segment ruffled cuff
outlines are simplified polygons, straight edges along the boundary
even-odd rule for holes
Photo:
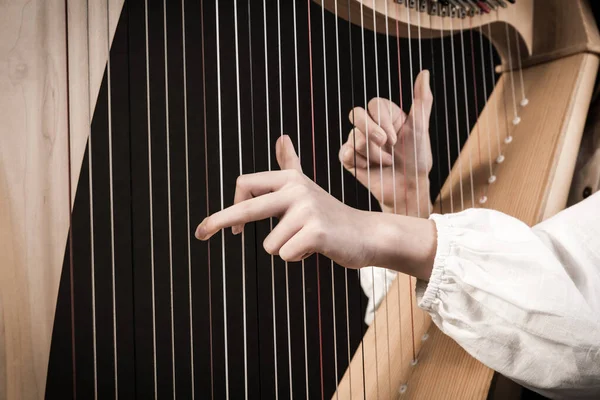
[[[453,228],[449,219],[445,215],[432,214],[429,218],[435,222],[437,230],[437,248],[431,276],[428,281],[418,279],[416,285],[416,293],[418,306],[426,311],[430,312],[434,301],[438,299],[440,290],[440,286],[443,281],[445,272],[446,260],[450,253],[452,242],[453,232]]]

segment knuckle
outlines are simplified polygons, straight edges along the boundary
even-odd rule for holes
[[[238,190],[241,189],[245,188],[247,179],[245,176],[246,175],[240,175],[236,180],[236,187]]]
[[[276,250],[277,250],[272,242],[271,242],[268,238],[263,241],[263,247],[267,253],[272,255],[276,255]]]

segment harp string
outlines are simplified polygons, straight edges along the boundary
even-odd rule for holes
[[[395,23],[396,37],[396,44],[398,71],[398,81],[399,101],[400,113],[404,112],[401,65],[400,39],[399,28],[399,3],[395,4],[396,19]],[[397,142],[392,147],[392,177],[394,197],[393,198],[393,208],[394,214],[398,214],[397,204],[396,185],[395,149]],[[406,177],[406,149],[403,131],[406,121],[403,121],[402,125],[398,134],[401,142],[401,149],[403,156],[403,176]],[[402,332],[402,311],[401,290],[397,290],[398,310],[398,328],[401,336]],[[405,214],[408,215],[407,182],[404,178],[404,190]],[[404,361],[403,350],[403,341],[401,337],[400,344],[400,360]],[[406,384],[402,384],[401,389],[401,394],[406,388]],[[397,275],[396,279],[400,280],[401,275]],[[390,88],[390,99],[391,97],[391,86]]]
[[[295,88],[296,125],[297,129],[298,155],[301,165],[301,147],[300,120],[299,107],[300,109],[299,94],[298,71],[298,55],[297,32],[297,16],[296,3],[294,0],[293,5],[293,24],[294,46]],[[305,385],[306,395],[308,396],[309,391],[308,358],[307,327],[306,296],[305,261],[303,258],[301,261],[302,287],[303,326],[304,363],[305,371]]]
[[[355,105],[356,107],[355,94],[354,77],[355,77],[353,64],[354,56],[352,34],[352,18],[350,0],[347,0],[348,37],[349,43],[349,58],[350,76],[351,98],[352,106],[351,113],[352,121],[355,121]],[[363,397],[366,399],[366,385],[365,362],[364,335],[364,326],[362,320],[358,319],[361,335],[360,342],[361,356]],[[357,171],[356,135],[352,133],[354,166],[354,176],[358,176]],[[357,179],[354,180],[355,192],[355,202],[357,206],[359,202],[358,191],[359,184]],[[360,293],[361,289],[361,270],[357,269],[357,289]],[[359,296],[359,309],[362,310],[363,308],[362,296]],[[349,319],[348,298],[348,293],[346,293],[347,311],[347,318]],[[348,348],[348,359],[350,364],[351,360],[350,355],[350,345]],[[347,286],[347,269],[346,271],[346,288]],[[350,325],[348,320],[347,324]]]
[[[289,391],[290,399],[293,399],[293,382],[292,378],[293,374],[292,363],[291,340],[290,313],[289,286],[289,266],[287,261],[285,261],[285,284],[286,306],[287,341],[288,359]],[[283,114],[284,116],[283,105],[282,76],[283,75],[281,51],[282,44],[281,43],[281,23],[280,0],[277,0],[277,29],[278,51],[278,72],[279,83],[278,87],[279,93],[279,110],[280,132],[280,137],[283,137],[284,128],[283,121]]]
[[[450,141],[449,113],[448,110],[448,93],[447,89],[446,66],[446,60],[443,29],[444,25],[442,20],[442,29],[440,29],[440,45],[442,53],[442,70],[444,94],[443,96],[444,102],[445,123],[446,137],[447,145],[446,145],[449,174],[450,188],[449,192],[450,202],[450,212],[453,213],[454,209],[453,190],[454,186],[453,179],[453,172],[451,156]],[[440,205],[443,203],[440,200]],[[453,40],[452,36],[450,40]]]
[[[68,231],[69,263],[69,285],[70,307],[71,341],[72,390],[73,398],[77,398],[76,384],[77,376],[76,353],[75,330],[75,298],[74,289],[75,285],[74,274],[73,228],[72,211],[73,198],[72,177],[71,131],[70,96],[70,72],[69,41],[69,15],[68,0],[65,0],[64,4],[65,24],[65,58],[66,98],[67,154],[68,194],[68,212],[69,224]]]
[[[511,40],[509,33],[508,24],[505,24],[505,30],[508,49],[509,63],[510,72],[511,90],[513,102],[513,108],[514,114],[513,125],[517,125],[520,121],[518,114],[516,98],[514,78],[514,69],[512,57]],[[508,135],[507,140],[509,136]]]
[[[112,108],[111,85],[111,68],[110,45],[110,0],[107,0],[106,5],[107,18],[106,19],[107,27],[106,39],[107,61],[107,91],[108,113],[108,132],[109,178],[110,221],[111,237],[110,245],[111,247],[111,270],[112,280],[111,284],[112,294],[112,313],[113,335],[113,360],[114,370],[115,392],[115,398],[118,399],[118,350],[117,346],[116,293],[115,256],[114,202],[113,174],[112,127]]]
[[[93,190],[93,160],[92,156],[93,150],[92,141],[93,141],[91,128],[93,111],[91,92],[91,78],[90,35],[89,0],[86,0],[86,25],[87,55],[87,75],[88,85],[87,89],[88,101],[88,183],[90,221],[90,270],[91,288],[92,310],[92,340],[93,362],[93,385],[94,399],[98,399],[98,377],[97,354],[97,339],[96,316],[96,296],[95,273],[95,246],[94,223]]]
[[[310,89],[311,119],[312,146],[313,166],[313,180],[317,183],[315,133],[314,93],[313,72],[312,32],[311,25],[311,12],[310,8],[311,4],[311,0],[307,0],[308,32],[309,56],[309,67]],[[319,356],[320,384],[321,398],[324,399],[324,385],[323,362],[322,328],[321,295],[320,273],[319,262],[319,255],[316,253],[316,267],[317,289],[318,326],[319,340]]]
[[[520,78],[520,82],[522,95],[522,99],[520,105],[523,107],[527,106],[529,102],[528,98],[526,97],[522,66],[521,56],[521,52],[519,42],[518,32],[519,31],[515,30],[515,45],[517,52],[517,61],[519,74]]]
[[[248,399],[248,374],[247,335],[247,316],[246,293],[246,264],[245,241],[245,233],[242,229],[241,236],[241,242],[242,292],[243,341],[244,376],[244,388],[245,398]],[[239,176],[243,175],[242,140],[242,132],[240,94],[239,54],[238,29],[237,0],[234,0],[234,24],[235,46],[235,63],[236,85],[237,127],[238,125],[238,146],[239,168]]]
[[[341,86],[340,63],[339,38],[338,15],[338,3],[336,0],[334,9],[335,23],[336,58],[337,82],[338,121],[339,137],[340,150],[343,145],[342,123],[341,100]],[[344,267],[344,280],[345,298],[346,328],[347,350],[348,363],[350,364],[351,360],[350,330],[349,321],[348,283],[348,270]],[[345,204],[344,173],[344,164],[340,162],[341,201]],[[336,399],[339,399],[338,386],[337,353],[336,355],[335,364],[336,393]],[[350,399],[352,399],[352,377],[351,368],[348,368],[349,386]],[[335,293],[333,285],[334,276],[332,267],[332,278],[333,308],[336,309],[335,304]],[[334,315],[334,332],[338,332],[335,328],[336,319]],[[335,347],[337,352],[337,337]]]
[[[373,11],[373,25],[374,57],[375,69],[376,97],[378,102],[380,97],[379,76],[378,51],[377,40],[377,31],[376,12]],[[382,150],[382,146],[379,149],[379,163],[380,181],[382,200],[383,200]],[[376,357],[378,357],[377,323],[376,317],[373,320],[375,350]],[[371,268],[372,282],[372,290],[373,302],[376,298],[376,289],[375,268]],[[380,394],[379,377],[379,366],[376,362],[376,369],[377,398],[379,399]],[[369,114],[370,114],[367,100],[365,97],[365,102],[366,118],[370,118]],[[377,125],[380,126],[381,122],[380,110],[378,105],[377,110]],[[369,165],[369,156],[370,156],[368,148],[369,144],[369,138],[367,133],[367,162]],[[375,9],[375,4],[373,0],[372,5],[374,11]],[[367,83],[365,79],[364,86],[366,91]],[[369,185],[369,200],[371,191]],[[366,125],[368,130],[368,122]],[[372,211],[370,207],[368,211]],[[388,384],[389,382],[389,374],[388,376]]]
[[[325,10],[324,3],[321,1],[321,17],[322,35],[323,57],[324,89],[325,111],[325,125],[326,147],[327,170],[328,192],[331,196],[332,193],[331,182],[330,151],[329,113],[328,88],[328,82],[326,42],[325,21]],[[336,396],[337,398],[338,382],[338,365],[337,342],[336,304],[335,297],[335,269],[333,260],[330,260],[331,283],[332,297],[332,321],[333,331],[334,371],[336,391]],[[338,77],[339,75],[339,63],[338,65]]]
[[[149,214],[150,236],[151,286],[152,308],[152,334],[153,356],[153,371],[154,397],[156,400],[158,387],[157,378],[157,362],[156,323],[156,299],[155,294],[156,290],[155,286],[154,233],[153,202],[153,185],[152,162],[152,148],[151,135],[152,131],[151,122],[150,76],[149,63],[150,58],[149,47],[149,29],[148,6],[148,0],[144,1],[145,6],[144,10],[145,14],[145,39],[146,67],[146,89],[147,95],[146,99],[147,117],[148,167],[149,197]]]
[[[421,26],[421,11],[417,9],[417,19],[418,41],[419,74],[423,71],[422,37]],[[415,152],[415,162],[417,178],[416,186],[417,188],[416,195],[417,193],[417,201],[420,202],[419,190],[418,189],[419,185],[418,178],[418,165],[417,152]],[[426,126],[425,121],[425,112],[423,98],[420,102],[421,108],[421,125],[422,129]],[[427,218],[431,213],[431,202],[426,198],[427,206]],[[430,186],[428,178],[426,184],[426,194]],[[409,281],[411,284],[411,297],[412,295],[412,279],[409,275]],[[425,319],[421,319],[421,327],[424,327],[425,323]],[[427,167],[425,165],[425,174],[428,175]],[[417,141],[415,137],[415,150],[417,145]],[[427,122],[428,131],[429,129],[429,119]],[[418,212],[418,216],[420,216],[420,206]],[[413,303],[411,298],[411,308],[413,307]],[[415,357],[414,361],[416,364],[417,360]]]
[[[388,91],[388,113],[393,129],[392,104],[391,79],[391,64],[389,46],[390,48],[389,37],[388,3],[386,0],[384,11],[386,31],[386,51],[387,69]],[[387,296],[385,297],[386,305],[386,332],[387,346],[388,378],[388,392],[390,396],[392,392],[391,383],[391,368],[390,345],[389,322],[389,310]],[[394,178],[394,149],[395,143],[391,143],[387,146],[390,147],[390,153],[392,156],[392,175]],[[393,199],[395,200],[395,182],[392,178]],[[382,180],[381,178],[382,186],[382,204],[385,204],[383,196],[383,173],[381,170]],[[384,274],[383,279],[383,283],[387,293],[387,286],[386,277]],[[383,168],[382,162],[380,167]]]
[[[421,12],[417,9],[417,17],[418,39],[418,46],[419,68],[419,73],[423,71],[423,62],[422,43],[421,20]],[[417,154],[415,151],[415,162],[417,174],[417,180],[416,184],[417,190],[416,192],[418,201],[420,201],[419,191],[418,172],[418,165]],[[425,113],[424,104],[421,100],[421,119],[422,127],[425,128]],[[431,206],[430,201],[427,200],[427,204],[428,210],[427,216],[431,215]],[[418,212],[418,216],[420,216],[420,206]],[[415,149],[417,144],[415,139]],[[430,124],[428,122],[427,126]]]
[[[439,133],[438,116],[437,107],[433,106],[432,110],[433,114],[434,126],[434,134],[436,145],[436,160],[440,161],[436,163],[437,171],[437,176],[436,180],[437,186],[440,192],[442,187],[441,174],[441,166],[440,148]],[[435,81],[436,75],[434,42],[432,38],[429,39],[430,46],[432,71],[431,72],[431,80],[433,83],[431,87],[433,98],[436,99],[437,97]],[[443,213],[443,202],[440,201],[440,213]],[[434,26],[431,22],[431,15],[429,16],[430,22],[430,26]],[[442,44],[443,47],[443,41]]]
[[[455,46],[454,44],[455,40],[455,36],[452,17],[450,17],[451,45],[451,51],[453,79],[454,100],[455,108],[456,133],[457,145],[457,151],[459,155],[461,150],[460,139],[460,125],[458,115],[458,99],[456,73]],[[462,157],[459,156],[458,159],[459,169],[460,201],[461,207],[461,211],[464,210],[463,180],[462,175],[463,168],[462,167]]]
[[[168,37],[167,28],[167,5],[166,0],[163,0],[163,17],[164,31],[163,35],[164,45],[164,74],[165,96],[165,111],[166,147],[167,190],[168,231],[169,251],[169,299],[170,313],[171,345],[172,381],[172,388],[174,397],[176,397],[176,371],[175,348],[174,302],[173,277],[172,225],[172,215],[171,176],[170,138],[169,86],[168,71]]]
[[[474,99],[475,108],[476,116],[476,121],[479,121],[480,116],[479,111],[477,88],[477,75],[475,61],[475,51],[473,34],[473,30],[472,17],[470,17],[469,22],[470,22],[469,33],[471,54],[472,76]],[[481,155],[481,129],[480,124],[476,122],[477,134],[476,133],[479,166],[481,169],[483,166]],[[479,201],[480,204],[484,204],[487,200],[487,197],[485,195],[485,186],[481,186],[481,193]],[[473,207],[475,207],[475,203],[473,203]]]
[[[219,16],[219,0],[215,0],[215,7],[216,37],[217,85],[218,130],[219,144],[219,168],[220,190],[220,209],[224,209],[224,195],[223,166],[224,161],[223,154],[222,110],[221,77],[220,54],[220,39]],[[222,229],[221,236],[222,276],[223,318],[224,331],[223,335],[224,343],[225,379],[225,397],[229,400],[229,368],[228,345],[227,310],[227,296],[226,273],[225,231]]]
[[[464,101],[466,102],[468,98],[467,80],[466,67],[466,61],[464,39],[464,33],[463,35],[464,27],[462,18],[460,24],[460,29],[461,53],[461,57],[463,77]],[[475,201],[474,186],[473,173],[472,150],[470,149],[468,154],[469,156],[469,168],[471,200],[472,207],[475,207]],[[468,107],[465,107],[465,117],[466,115],[465,129],[467,133],[467,138],[470,138],[470,118],[469,114]]]
[[[204,152],[205,168],[205,189],[206,215],[210,215],[209,187],[208,150],[207,108],[206,107],[206,80],[205,47],[204,24],[205,26],[204,13],[204,1],[200,0],[201,39],[201,57],[202,79],[203,119]],[[214,365],[213,342],[212,294],[211,259],[211,239],[207,240],[207,275],[208,297],[209,325],[209,345],[210,367],[210,377],[211,399],[214,399]],[[155,395],[156,393],[156,354],[154,355],[155,379]],[[154,307],[154,277],[153,280],[153,309]],[[149,114],[148,112],[148,124],[150,124]],[[146,38],[146,46],[148,46],[148,41]],[[155,341],[155,334],[154,337],[154,346],[156,346]],[[147,79],[149,79],[149,73],[147,73]],[[153,313],[153,325],[155,323]],[[146,7],[146,16],[147,14],[147,5]],[[149,88],[149,80],[147,84]],[[253,125],[255,120],[252,120]]]
[[[264,39],[265,61],[265,80],[266,112],[267,136],[267,143],[268,155],[267,159],[268,165],[268,170],[272,171],[271,160],[271,141],[270,112],[269,89],[268,55],[267,32],[267,16],[266,1],[263,0],[263,23]],[[275,398],[278,399],[278,372],[276,322],[275,293],[275,269],[274,256],[270,255],[271,269],[271,279],[272,301],[273,331],[273,341],[274,376],[275,394]],[[269,218],[271,232],[273,229],[273,219]]]
[[[413,67],[412,46],[410,9],[407,6],[406,10],[407,18],[407,32],[409,48],[409,75],[411,80],[410,84],[411,106],[411,111],[408,113],[411,118],[413,141],[413,154],[415,159],[414,163],[415,169],[415,185],[416,195],[417,217],[420,217],[420,199],[419,192],[418,171],[417,150],[416,127],[415,113],[413,112],[414,108],[415,98],[413,80],[414,74]],[[415,363],[417,359],[416,354],[415,333],[412,288],[412,280],[410,276],[408,278],[408,288],[410,299],[411,334],[412,346],[412,362]],[[405,186],[405,194],[407,197],[407,190]]]
[[[498,151],[498,155],[495,162],[499,163],[503,162],[504,158],[500,141],[499,114],[500,116],[500,104],[498,100],[496,100],[496,112],[494,113],[495,117],[496,138]],[[493,47],[491,39],[492,37],[491,27],[491,23],[489,21],[487,25],[488,39],[488,47],[491,67],[490,72],[492,83],[492,87],[496,87],[496,78],[494,70],[494,66]],[[483,50],[482,53],[483,56]]]
[[[481,67],[481,74],[483,82],[484,100],[484,111],[487,107],[488,103],[487,86],[487,82],[485,70],[485,63],[483,41],[484,37],[482,27],[480,24],[479,29],[480,37],[479,44]],[[490,123],[489,110],[487,110],[486,115],[486,127],[488,139],[488,157],[489,171],[490,175],[487,181],[491,184],[495,182],[496,178],[493,171],[492,159],[492,148],[491,150],[492,137]],[[493,69],[493,58],[492,60],[491,66]]]
[[[182,41],[183,75],[184,125],[185,166],[186,196],[186,211],[187,243],[188,271],[188,301],[189,309],[190,337],[190,360],[191,382],[191,398],[195,400],[195,380],[194,339],[193,313],[192,274],[191,239],[190,204],[189,160],[188,131],[188,107],[187,84],[187,68],[186,45],[185,1],[181,1],[182,12],[181,16],[182,22]],[[243,288],[245,291],[245,284]]]

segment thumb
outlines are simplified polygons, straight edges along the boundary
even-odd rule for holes
[[[296,153],[292,142],[288,135],[283,135],[277,140],[276,147],[276,157],[279,165],[282,170],[294,169],[298,171],[302,172],[302,168],[298,157]]]
[[[423,70],[417,77],[414,87],[414,100],[409,115],[410,124],[414,122],[416,130],[421,133],[428,133],[426,132],[422,132],[428,130],[430,117],[433,103],[433,97],[430,86],[430,75],[428,70]]]

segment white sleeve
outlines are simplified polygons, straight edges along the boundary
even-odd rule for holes
[[[493,210],[473,209],[456,214],[432,215],[438,229],[438,246],[430,282],[417,282],[418,305],[430,313],[435,324],[473,356],[486,365],[517,382],[550,398],[600,398],[600,192],[532,228],[515,219]]]

